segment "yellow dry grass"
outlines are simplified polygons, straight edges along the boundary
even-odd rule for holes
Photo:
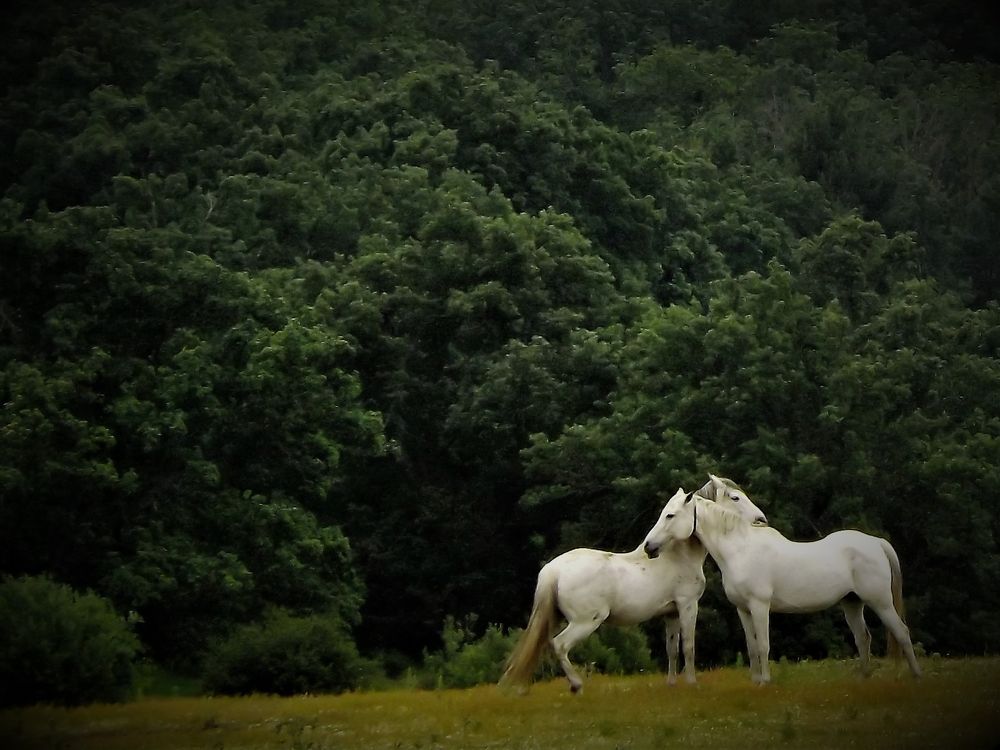
[[[862,679],[846,661],[774,665],[775,684],[761,689],[750,684],[746,669],[722,669],[702,673],[698,687],[666,687],[661,675],[589,678],[582,695],[570,696],[562,679],[535,685],[527,695],[508,694],[491,685],[467,690],[370,692],[337,696],[147,699],[128,704],[66,709],[40,707],[0,713],[0,743],[7,748],[91,748],[95,750],[273,749],[520,748],[566,749],[661,748],[746,748],[750,747],[823,748],[994,748],[1000,746],[1000,658],[924,659],[925,677],[917,682],[892,663],[882,663],[874,677]]]

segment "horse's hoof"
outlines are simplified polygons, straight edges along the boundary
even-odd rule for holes
[[[571,693],[575,695],[581,693],[583,688],[582,684],[572,683],[570,686]]]

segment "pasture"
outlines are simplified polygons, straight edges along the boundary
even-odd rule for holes
[[[480,748],[606,749],[787,747],[792,748],[994,748],[1000,746],[1000,658],[947,659],[924,658],[925,678],[915,681],[897,664],[880,660],[873,678],[860,679],[853,662],[775,663],[771,686],[752,686],[745,668],[726,668],[700,673],[698,686],[668,687],[660,674],[625,677],[591,676],[580,695],[571,695],[563,679],[536,684],[526,696],[503,691],[492,685],[465,690],[365,692],[335,696],[145,699],[122,705],[102,705],[76,709],[41,707],[0,713],[0,739],[10,749],[177,750],[190,748],[276,750]]]

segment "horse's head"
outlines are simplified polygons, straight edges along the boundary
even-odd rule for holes
[[[742,518],[755,525],[767,525],[768,521],[765,514],[752,502],[748,496],[734,481],[709,474],[709,481],[695,494],[718,503],[722,506],[736,513]]]
[[[676,492],[667,502],[662,511],[659,518],[644,540],[643,549],[650,558],[658,557],[661,547],[674,541],[691,537],[696,532],[696,510],[697,504],[694,500],[695,492],[685,493],[681,487]]]
[[[767,519],[764,514],[734,482],[710,475],[710,481],[697,492],[685,493],[683,489],[679,489],[664,507],[657,522],[647,535],[643,545],[648,557],[655,558],[663,546],[674,541],[691,538],[696,532],[698,520],[696,498],[700,497],[713,501],[752,524],[767,525]]]

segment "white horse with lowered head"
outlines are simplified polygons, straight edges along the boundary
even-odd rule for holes
[[[894,549],[886,540],[854,530],[837,531],[818,541],[802,543],[790,541],[772,527],[755,527],[717,503],[707,503],[694,495],[678,493],[667,503],[658,522],[648,534],[643,547],[651,559],[680,542],[695,537],[702,542],[720,568],[726,596],[736,606],[746,635],[752,681],[761,684],[769,683],[769,612],[811,613],[839,604],[853,633],[864,673],[869,670],[871,637],[864,619],[864,605],[870,606],[887,628],[890,653],[901,647],[914,676],[921,674],[903,618],[900,563]]]
[[[704,562],[707,553],[698,539],[682,539],[662,546],[662,554],[654,560],[647,557],[642,544],[630,552],[617,553],[581,548],[564,553],[543,566],[538,576],[533,607],[528,624],[508,661],[501,684],[530,684],[539,659],[546,647],[551,645],[574,693],[582,688],[582,680],[569,659],[570,650],[594,632],[604,622],[621,625],[638,624],[659,615],[666,615],[666,626],[669,684],[676,683],[679,640],[683,639],[685,680],[695,682],[694,651],[698,602],[705,589]],[[717,503],[750,522],[767,523],[764,515],[735,483],[710,475],[710,481],[697,491],[713,504]],[[553,637],[560,611],[567,622],[566,628]]]

